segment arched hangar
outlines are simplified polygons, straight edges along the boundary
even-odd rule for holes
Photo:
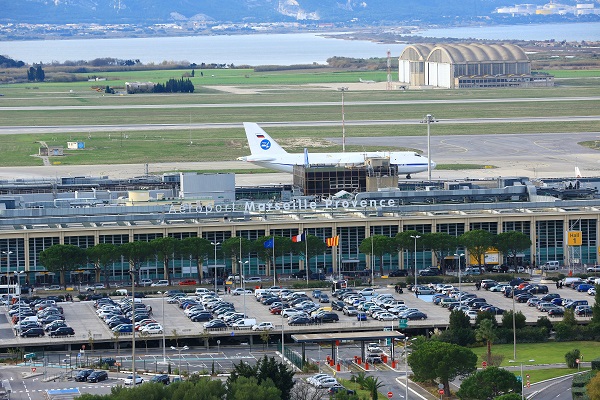
[[[513,87],[553,86],[553,76],[546,74],[531,74],[531,62],[521,47],[511,44],[416,44],[407,46],[399,57],[399,81],[413,87],[460,88]]]

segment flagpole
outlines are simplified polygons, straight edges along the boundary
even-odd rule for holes
[[[273,248],[272,246],[273,252],[273,286],[276,286],[276,272],[275,253],[275,236],[273,236]]]

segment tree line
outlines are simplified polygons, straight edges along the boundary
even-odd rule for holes
[[[165,84],[157,83],[154,87],[152,91],[155,93],[194,93],[194,86],[190,79],[184,79],[182,78],[178,80],[171,78]]]
[[[54,245],[40,253],[40,262],[50,272],[59,273],[61,286],[65,284],[65,272],[75,270],[90,263],[94,265],[96,273],[96,281],[100,281],[100,273],[103,272],[105,282],[108,288],[110,274],[109,267],[123,258],[129,262],[131,271],[138,271],[142,263],[156,259],[162,262],[164,279],[171,283],[170,262],[177,257],[188,257],[196,262],[197,276],[200,280],[203,276],[203,262],[214,256],[215,248],[211,241],[200,237],[191,237],[179,240],[171,237],[155,238],[148,242],[136,241],[118,245],[103,243],[85,249],[72,245]],[[383,276],[383,256],[387,254],[396,254],[404,250],[425,250],[433,251],[437,259],[442,260],[447,254],[454,254],[457,248],[464,247],[482,266],[485,252],[494,247],[516,262],[516,255],[531,246],[531,241],[527,235],[516,231],[510,231],[495,235],[483,230],[474,230],[457,237],[444,233],[430,233],[422,234],[417,231],[405,231],[399,233],[394,237],[375,235],[365,238],[358,247],[360,252],[380,259],[380,272]],[[242,237],[232,237],[223,241],[217,255],[221,258],[230,258],[235,265],[242,261],[243,255],[256,257],[271,267],[274,258],[290,255],[303,256],[307,262],[307,273],[310,274],[310,259],[326,252],[327,246],[322,238],[311,235],[305,235],[305,241],[293,242],[291,238],[276,236],[264,236],[252,241]],[[272,248],[266,248],[264,243],[271,239],[275,242]]]

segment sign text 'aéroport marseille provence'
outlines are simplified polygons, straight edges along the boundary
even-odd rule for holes
[[[325,200],[319,203],[302,199],[286,202],[273,202],[265,203],[250,201],[243,202],[243,211],[248,212],[261,212],[278,211],[282,210],[287,211],[297,211],[322,209],[327,210],[336,209],[390,207],[394,207],[398,205],[394,199],[376,200]],[[228,204],[205,205],[199,203],[187,203],[171,205],[168,213],[204,213],[204,214],[242,211],[241,204],[233,202]]]

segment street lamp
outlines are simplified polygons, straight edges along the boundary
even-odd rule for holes
[[[454,256],[457,257],[458,257],[458,271],[459,289],[459,294],[461,291],[461,259],[464,255],[464,253],[456,254],[455,252]]]
[[[431,160],[430,139],[430,124],[433,122],[437,122],[434,116],[430,114],[427,114],[421,122],[423,123],[427,123],[427,143],[428,165],[428,180],[431,181]]]
[[[163,357],[163,364],[166,364],[166,348],[165,327],[166,327],[165,320],[165,296],[167,292],[166,291],[164,292],[159,292],[160,295],[161,293],[162,299],[162,337]]]
[[[178,355],[179,359],[178,364],[179,380],[181,381],[181,352],[186,350],[190,350],[188,346],[179,347],[171,346],[172,351],[173,350],[178,351]]]
[[[214,247],[214,281],[215,293],[217,293],[217,250],[217,246],[220,245],[220,242],[211,242],[211,246],[212,244]]]
[[[242,286],[243,294],[242,292],[243,297],[244,317],[245,319],[246,317],[246,295],[245,280],[244,269],[244,265],[249,263],[249,260],[244,261],[246,262],[239,261],[240,265],[241,274]]]
[[[374,284],[374,268],[375,264],[374,259],[374,246],[373,235],[371,235],[371,286],[375,285]]]
[[[411,235],[410,237],[414,239],[414,264],[415,284],[415,288],[414,286],[415,296],[419,297],[418,296],[417,287],[417,261],[416,257],[417,247],[417,240],[422,237],[419,235]]]
[[[520,366],[521,387],[521,399],[523,400],[525,399],[524,394],[524,389],[523,370],[523,362],[519,362]],[[515,363],[518,361],[514,360],[509,360],[509,363]],[[533,362],[535,361],[534,359],[530,359],[529,362]]]
[[[21,324],[21,299],[20,278],[20,274],[24,274],[26,272],[24,271],[14,271],[14,275],[16,283],[15,294],[15,298],[16,298],[18,294],[18,314],[19,324]]]
[[[342,151],[345,152],[345,122],[344,101],[344,91],[348,91],[348,87],[341,87],[337,90],[341,91],[342,97],[342,136],[343,134],[342,141]]]
[[[408,339],[405,335],[404,342],[404,346],[405,366],[405,400],[408,400],[408,364],[407,357],[408,359],[407,346],[407,339]]]
[[[2,254],[6,255],[7,263],[6,275],[7,279],[7,294],[10,295],[10,255],[14,253],[13,252],[9,250],[5,251],[2,251]]]

